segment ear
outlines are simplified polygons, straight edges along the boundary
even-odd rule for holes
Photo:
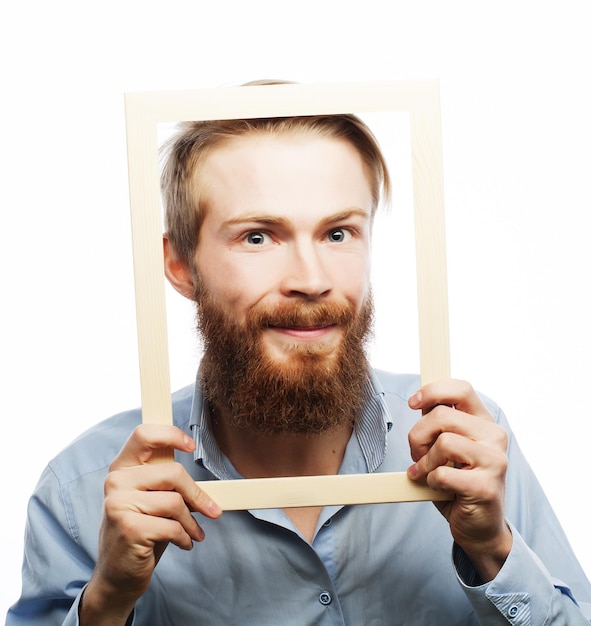
[[[163,239],[164,267],[165,274],[168,280],[175,290],[190,300],[194,300],[194,285],[193,274],[187,262],[179,259],[177,254],[165,233]]]

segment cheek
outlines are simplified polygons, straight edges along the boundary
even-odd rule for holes
[[[239,263],[237,259],[228,258],[217,258],[215,262],[211,262],[204,265],[200,275],[202,285],[215,300],[228,311],[234,313],[236,317],[242,319],[246,310],[258,302],[267,292],[272,279],[271,272],[259,267],[252,267],[251,263],[242,259]]]
[[[370,267],[369,263],[357,258],[349,261],[342,260],[338,269],[338,284],[343,294],[349,299],[356,302],[359,306],[365,300],[369,293],[370,289]]]

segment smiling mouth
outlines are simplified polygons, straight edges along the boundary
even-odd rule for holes
[[[269,328],[277,330],[298,331],[306,332],[307,331],[314,331],[327,329],[335,326],[335,324],[326,323],[328,324],[324,324],[309,326],[299,326],[295,325],[293,326],[271,325],[268,326]]]
[[[328,334],[332,330],[336,328],[336,324],[322,324],[324,325],[304,326],[277,326],[273,325],[267,326],[271,330],[294,338],[307,339],[315,339],[323,337]]]

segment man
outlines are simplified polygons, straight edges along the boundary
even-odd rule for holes
[[[177,291],[196,302],[204,352],[196,386],[179,391],[173,398],[175,427],[142,425],[139,410],[117,415],[87,432],[49,464],[29,505],[23,596],[10,611],[7,624],[155,624],[404,624],[408,625],[531,624],[587,624],[590,613],[591,588],[498,407],[461,381],[439,381],[419,388],[418,378],[371,371],[364,352],[372,317],[369,259],[372,220],[381,194],[389,191],[388,173],[372,134],[355,117],[349,115],[185,124],[172,143],[162,179],[168,226],[164,244],[166,276]],[[427,502],[338,507],[223,512],[193,481],[206,480],[407,470],[409,477],[452,492],[456,498],[437,505]],[[174,448],[176,463],[149,464],[155,449]]]

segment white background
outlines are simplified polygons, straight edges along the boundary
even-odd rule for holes
[[[45,463],[82,430],[113,413],[139,403],[124,126],[123,93],[129,91],[209,87],[261,78],[284,78],[304,82],[432,78],[441,79],[453,375],[467,379],[502,405],[558,514],[585,569],[591,576],[591,544],[588,532],[590,346],[589,318],[591,124],[589,19],[586,2],[375,1],[352,4],[341,0],[284,2],[107,0],[98,4],[57,0],[5,3],[0,18],[2,203],[0,352],[1,356],[2,475],[0,614],[17,598],[26,502]],[[398,372],[418,368],[416,348],[404,338],[414,336],[409,256],[391,256],[413,233],[381,227],[375,266],[380,313],[375,362]],[[173,387],[191,382],[195,363],[191,312],[179,303],[172,312],[171,346]],[[402,331],[396,335],[385,330],[392,322]]]

